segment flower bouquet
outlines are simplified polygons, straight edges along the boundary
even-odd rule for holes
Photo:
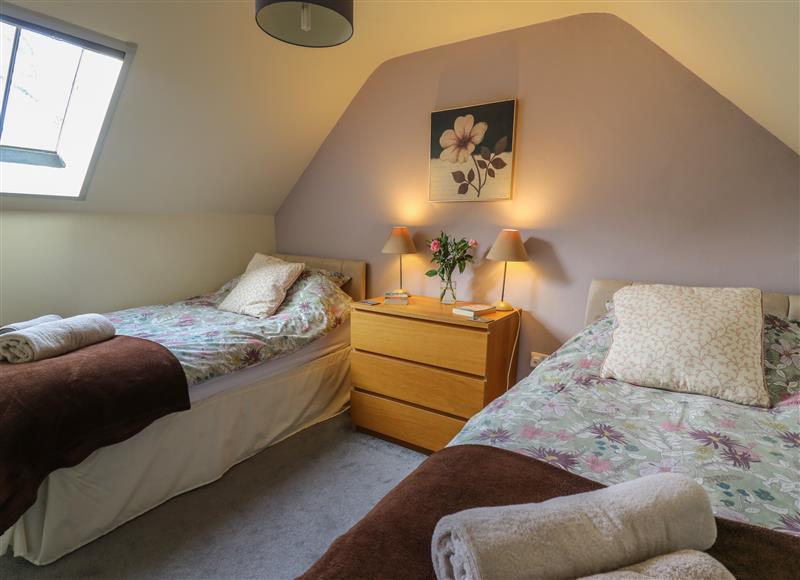
[[[451,304],[456,303],[455,284],[452,280],[452,276],[457,267],[459,273],[463,273],[468,262],[473,262],[474,256],[468,252],[477,246],[477,242],[473,239],[468,240],[464,238],[458,239],[441,232],[439,236],[428,241],[429,246],[433,253],[431,262],[437,264],[437,268],[427,271],[426,276],[430,277],[439,276],[441,281],[440,288],[440,301],[444,304]]]

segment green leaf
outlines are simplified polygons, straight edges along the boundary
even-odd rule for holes
[[[428,277],[433,277],[437,275],[438,273],[436,269],[432,269],[428,271],[424,274]]]
[[[460,262],[458,266],[460,274],[461,273],[463,273],[465,269],[466,263],[464,262]]]

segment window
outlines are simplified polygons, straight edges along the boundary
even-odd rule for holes
[[[0,13],[0,193],[81,198],[87,189],[93,167],[132,53],[132,46],[5,4]]]

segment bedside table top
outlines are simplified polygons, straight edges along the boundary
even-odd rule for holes
[[[502,320],[509,316],[517,315],[518,309],[511,311],[495,312],[482,316],[482,320],[473,320],[452,313],[453,307],[475,303],[467,301],[459,301],[454,304],[447,305],[441,304],[438,298],[411,295],[408,305],[383,304],[383,297],[369,299],[381,303],[376,305],[372,305],[356,302],[352,305],[355,310],[380,314],[440,322],[451,324],[485,329],[494,323]]]

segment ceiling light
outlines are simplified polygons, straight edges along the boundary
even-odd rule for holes
[[[256,22],[262,30],[274,38],[295,45],[310,47],[331,47],[346,42],[353,35],[353,0],[316,0],[305,2],[293,0],[256,0]]]

